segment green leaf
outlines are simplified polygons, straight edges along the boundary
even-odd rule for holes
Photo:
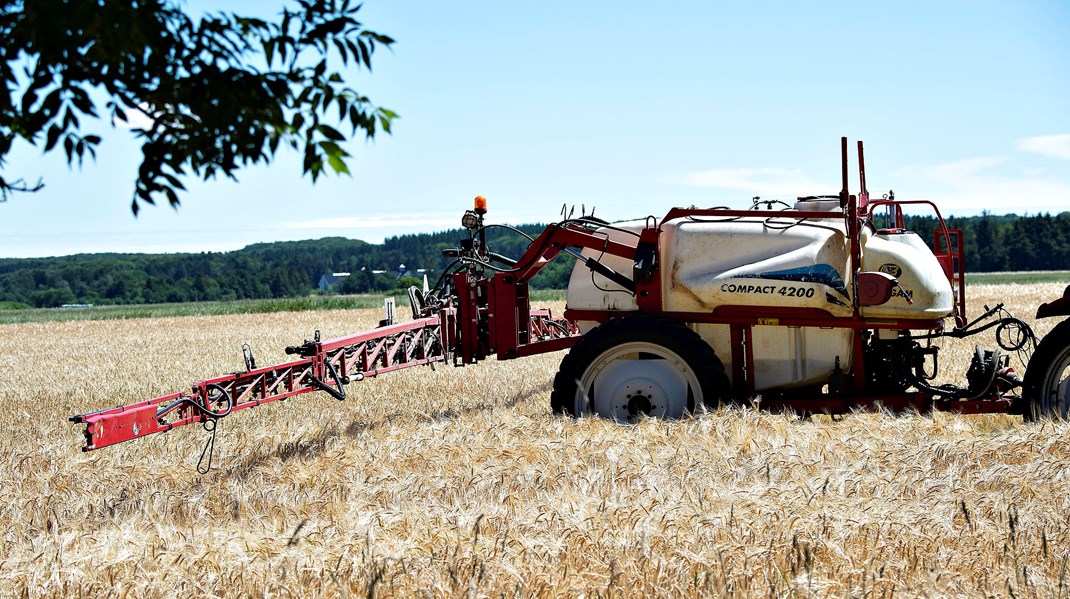
[[[61,102],[60,90],[54,90],[47,95],[39,112],[47,118],[51,118],[58,112]]]
[[[84,114],[96,116],[95,108],[88,95],[82,88],[75,88],[71,89],[71,103],[80,111]]]
[[[360,58],[362,63],[370,70],[371,68],[370,54],[369,50],[367,46],[363,40],[358,40],[357,42],[360,53]]]
[[[30,113],[33,106],[37,101],[37,95],[34,90],[30,90],[25,93],[22,98],[21,103],[23,113]]]
[[[333,42],[335,46],[339,53],[344,65],[348,65],[348,61],[349,57],[346,47],[343,41],[336,38]],[[332,75],[332,80],[337,74]]]
[[[336,141],[345,141],[346,138],[339,132],[335,129],[327,125],[321,125],[323,124],[317,126],[317,130],[326,137],[331,140]]]
[[[329,156],[334,155],[342,157],[347,157],[351,155],[343,149],[343,148],[334,142],[328,141],[323,141],[318,144],[325,152]]]
[[[76,129],[80,126],[79,120],[74,112],[69,107],[64,111],[63,122],[63,128],[66,129],[72,127]]]
[[[56,144],[63,130],[58,125],[53,124],[49,126],[44,152],[47,152],[52,150]]]
[[[171,187],[164,187],[164,191],[166,195],[171,206],[176,207],[180,205],[180,202],[176,193]]]
[[[262,43],[266,63],[269,68],[272,66],[274,60],[275,44],[275,40],[268,40]]]
[[[186,189],[179,179],[167,173],[161,173],[161,176],[173,187],[177,189],[185,191]]]
[[[136,195],[143,201],[149,204],[154,204],[155,202],[151,195],[147,189],[143,187],[139,187],[136,191]]]
[[[351,175],[349,170],[342,157],[332,154],[328,154],[327,158],[329,164],[336,174],[342,174]]]

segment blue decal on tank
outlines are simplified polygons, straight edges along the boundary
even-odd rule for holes
[[[844,282],[838,272],[830,264],[816,264],[816,265],[749,275],[739,275],[738,278],[749,278],[777,280],[806,283],[816,283],[826,285],[846,298],[850,298]]]

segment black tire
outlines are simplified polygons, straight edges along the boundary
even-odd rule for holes
[[[632,421],[644,415],[675,418],[694,412],[698,404],[713,409],[731,397],[731,386],[723,365],[712,349],[697,333],[678,322],[650,316],[636,316],[609,321],[588,332],[570,351],[563,360],[554,381],[551,403],[553,412],[577,417],[592,413],[619,420]],[[604,389],[612,386],[613,391],[598,401],[593,398],[596,381]],[[681,393],[681,383],[687,388]],[[658,359],[662,362],[643,362]]]
[[[1031,421],[1043,418],[1067,419],[1070,408],[1070,320],[1066,320],[1055,327],[1041,340],[1030,360],[1024,377],[1022,398],[1026,401],[1025,411],[1025,420]],[[1062,389],[1062,397],[1057,395]]]

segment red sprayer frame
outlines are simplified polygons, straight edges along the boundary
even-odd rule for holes
[[[849,193],[847,139],[841,141],[843,186],[839,196],[841,211],[828,212],[673,208],[660,221],[650,216],[632,244],[611,240],[595,218],[570,219],[547,227],[518,259],[489,277],[482,274],[489,258],[504,259],[486,250],[482,216],[486,211],[485,201],[466,217],[472,238],[463,249],[450,251],[464,267],[446,277],[452,293],[431,307],[413,308],[423,317],[328,341],[316,339],[286,350],[300,356],[298,360],[260,369],[247,353],[245,371],[196,382],[189,391],[72,417],[71,421],[86,424],[86,451],[195,423],[207,423],[233,412],[319,390],[344,400],[346,383],[405,368],[452,360],[457,365],[472,364],[489,356],[510,359],[570,348],[580,337],[576,321],[601,323],[638,314],[654,315],[691,324],[708,323],[728,325],[732,344],[732,379],[737,400],[755,397],[755,370],[752,338],[754,326],[845,328],[854,332],[854,359],[842,389],[827,393],[771,393],[762,398],[761,406],[808,412],[843,413],[855,408],[936,409],[964,412],[1008,412],[1014,398],[1001,396],[999,391],[966,400],[952,400],[928,391],[877,393],[866,391],[867,367],[864,348],[867,336],[877,329],[941,331],[944,320],[868,319],[862,316],[857,290],[851,293],[853,308],[850,316],[836,316],[817,308],[778,308],[773,315],[767,307],[724,305],[707,312],[672,312],[664,309],[659,246],[664,224],[677,219],[710,217],[807,220],[843,217],[850,250],[851,279],[857,286],[861,273],[861,236],[875,208],[888,208],[898,228],[904,225],[902,204],[931,204],[937,218],[935,254],[955,292],[955,321],[960,328],[966,321],[962,233],[948,229],[934,204],[886,199],[870,201],[866,185],[862,143],[858,143],[860,194]],[[530,309],[528,281],[560,253],[569,253],[585,263],[588,268],[635,294],[638,310],[566,310],[563,318],[553,318],[548,311]],[[612,255],[634,261],[633,272],[619,273],[573,249],[591,249],[598,255]]]

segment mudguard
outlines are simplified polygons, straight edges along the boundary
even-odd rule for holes
[[[1038,307],[1036,318],[1043,318],[1055,316],[1065,316],[1070,315],[1070,286],[1068,286],[1064,292],[1063,297],[1047,303],[1042,304]]]

